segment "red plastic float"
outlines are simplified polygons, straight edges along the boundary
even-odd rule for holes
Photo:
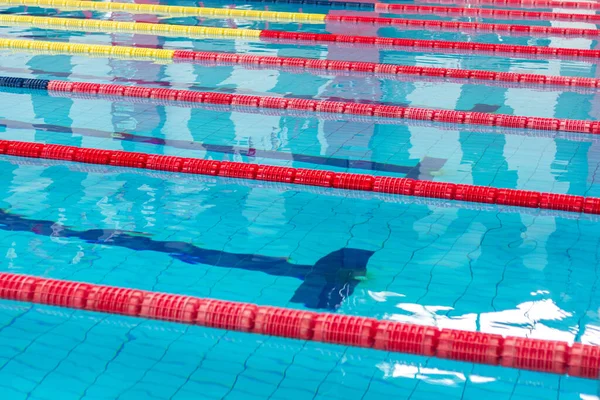
[[[313,340],[317,341],[364,347],[372,347],[374,341],[376,325],[378,321],[374,319],[362,317],[331,314],[318,314],[315,320],[314,333]]]
[[[218,173],[219,176],[234,178],[249,179],[256,179],[258,169],[259,165],[255,164],[232,162],[225,161],[220,163],[220,167]]]
[[[295,179],[296,173],[296,169],[288,167],[284,167],[264,165],[260,165],[257,170],[256,177],[257,180],[271,181],[276,182],[289,183],[293,183]]]
[[[440,334],[436,353],[438,357],[464,361],[495,365],[499,364],[499,359],[503,344],[504,338],[500,335],[477,332],[460,331],[451,329],[443,329]]]
[[[142,291],[116,287],[92,285],[88,295],[86,306],[86,310],[136,316],[140,315],[145,293]]]
[[[496,365],[597,379],[599,371],[600,351],[599,347],[577,343],[571,346],[564,342],[511,337],[504,338],[500,335],[449,329],[440,330],[435,327],[384,321],[364,317],[312,312],[284,308],[200,298],[183,295],[152,292],[123,288],[5,273],[0,273],[0,299],[26,301],[43,304],[189,324],[304,340],[310,340],[391,351],[460,360],[476,363]]]
[[[37,281],[34,289],[32,302],[70,308],[85,308],[87,304],[87,299],[91,286],[85,283],[48,279]]]
[[[74,156],[73,161],[86,163],[97,164],[108,164],[110,159],[112,155],[112,151],[99,149],[89,148],[79,148],[76,152]]]
[[[450,200],[454,200],[455,196],[456,185],[452,183],[437,182],[429,181],[416,181],[414,187],[414,195],[421,197],[438,198]]]
[[[54,145],[45,145],[41,153],[40,154],[40,158],[49,159],[55,159],[60,160],[73,161],[76,153],[79,148],[74,146]]]
[[[296,169],[296,175],[294,183],[299,184],[315,186],[332,187],[335,174],[334,172],[321,170],[300,169]]]
[[[547,193],[542,193],[540,197],[540,208],[566,211],[575,212],[580,212],[583,210],[585,198],[582,196],[567,195]]]
[[[253,332],[260,334],[286,337],[304,340],[312,340],[315,326],[315,320],[318,314],[301,310],[297,310],[275,307],[258,307]]]
[[[499,189],[497,193],[496,203],[498,204],[523,207],[538,208],[540,205],[541,192],[509,189]]]
[[[505,337],[500,359],[500,365],[507,367],[534,370],[545,372],[550,372],[558,374],[562,374],[566,373],[567,363],[570,347],[568,343],[548,340],[542,340],[514,337]]]
[[[258,309],[256,305],[252,304],[240,303],[215,300],[203,300],[200,304],[197,313],[197,317],[196,324],[205,326],[230,330],[244,331],[247,332],[253,330]]]
[[[146,161],[149,155],[142,153],[132,152],[116,151],[112,151],[110,157],[109,161],[109,165],[126,167],[141,168],[146,168]]]
[[[10,142],[6,149],[6,154],[9,155],[25,157],[38,158],[40,157],[45,146],[41,143],[21,142]]]
[[[428,356],[435,356],[438,344],[438,340],[440,333],[439,329],[435,327],[408,324],[384,321],[379,321],[376,327],[374,342],[373,347],[381,350],[406,353]]]
[[[201,301],[197,298],[186,296],[158,293],[146,293],[140,308],[139,316],[141,317],[187,323],[194,323],[198,316],[198,312]]]
[[[212,160],[197,159],[193,158],[184,158],[182,169],[181,171],[185,173],[197,174],[206,175],[210,175],[214,176],[218,175],[221,164],[221,162]]]
[[[592,214],[600,214],[600,198],[595,198],[587,197],[589,198],[585,198],[584,203],[583,210],[581,210],[585,213]]]
[[[412,196],[414,193],[415,180],[408,178],[403,178],[385,177],[377,176],[374,181],[373,188],[373,192],[378,192],[396,194]]]
[[[172,172],[178,172],[182,171],[183,165],[186,159],[182,157],[173,156],[153,155],[148,155],[146,161],[145,168],[150,169],[167,171]]]
[[[39,279],[31,276],[12,274],[0,274],[0,297],[7,300],[26,301],[32,301],[34,296],[35,286],[39,281]]]
[[[333,184],[333,188],[346,189],[368,191],[372,191],[375,178],[374,176],[367,175],[363,174],[343,173],[336,173],[334,177]]]
[[[455,191],[455,200],[494,204],[496,201],[498,189],[491,187],[469,185],[457,184]]]
[[[578,376],[586,378],[596,379],[600,379],[600,348],[597,346],[587,345],[579,343],[574,343],[570,349],[567,367],[567,373],[572,376]]]

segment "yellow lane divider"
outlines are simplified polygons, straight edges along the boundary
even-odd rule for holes
[[[0,5],[31,6],[36,6],[46,8],[56,8],[66,10],[86,10],[109,11],[121,11],[131,13],[137,13],[192,16],[223,18],[244,18],[271,21],[295,21],[321,23],[325,22],[326,14],[286,12],[217,8],[196,7],[122,3],[91,1],[65,0],[0,0]]]
[[[222,28],[195,26],[145,23],[67,18],[46,17],[15,15],[0,15],[0,25],[8,25],[27,26],[48,29],[56,29],[72,31],[94,32],[98,31],[111,33],[120,32],[166,36],[188,37],[197,38],[214,37],[235,39],[236,38],[257,38],[261,35],[261,30]]]
[[[163,62],[173,59],[175,50],[153,49],[123,46],[99,45],[69,43],[31,40],[10,39],[0,39],[0,49],[9,49],[22,52],[23,51],[46,54],[59,54],[108,57],[141,60],[153,60]]]

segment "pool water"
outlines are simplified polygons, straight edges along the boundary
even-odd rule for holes
[[[239,180],[0,156],[0,271],[320,311],[491,333],[600,345],[600,298],[597,293],[600,226],[596,216]],[[3,399],[278,399],[485,398],[496,399],[599,399],[598,381],[408,355],[254,335],[13,302],[0,301],[0,385]],[[598,138],[589,135],[387,120],[374,118],[255,110],[231,110],[214,106],[159,105],[150,100],[88,98],[23,89],[0,88],[0,139],[14,140],[372,174],[600,197],[596,175],[600,165]],[[586,89],[450,82],[425,78],[378,78],[318,71],[297,72],[240,66],[210,66],[4,51],[0,55],[0,75],[264,95],[347,100],[520,115],[597,120],[600,112],[597,91]],[[167,38],[145,35],[70,32],[22,27],[0,27],[0,37],[305,57],[598,78],[596,63],[568,60],[525,59],[301,44],[295,45],[236,40]],[[61,16],[262,29],[274,29],[596,49],[597,40],[428,31],[339,24],[304,24],[62,11]],[[324,7],[256,2],[237,6],[278,11],[341,12]],[[56,15],[56,10],[5,6],[3,12]],[[231,3],[208,0],[203,6],[222,7]],[[590,23],[551,23],[586,28]],[[161,4],[191,5],[183,1],[166,1]],[[510,21],[516,23],[551,24],[543,21]]]

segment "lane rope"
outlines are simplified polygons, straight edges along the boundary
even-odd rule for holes
[[[600,214],[600,198],[551,193],[460,184],[413,179],[311,169],[276,166],[250,163],[222,161],[101,149],[5,140],[0,140],[0,154],[19,157],[60,160],[64,161],[173,172],[282,183],[286,184],[315,186],[329,188],[419,197],[508,206],[544,209],[590,214]]]
[[[225,8],[217,8],[161,5],[94,1],[62,0],[0,0],[0,5],[27,6],[34,6],[46,8],[55,8],[65,10],[93,10],[103,12],[111,12],[118,11],[130,13],[158,14],[180,16],[192,16],[212,18],[238,18],[257,19],[269,21],[294,21],[306,23],[323,23],[327,14],[291,12],[268,11]]]
[[[527,338],[410,324],[364,317],[268,306],[260,306],[255,304],[148,291],[130,288],[108,286],[76,281],[59,280],[9,273],[0,273],[0,298],[9,300],[150,319],[301,340],[321,342],[393,352],[413,354],[483,364],[493,365],[587,378],[597,379],[600,372],[600,347],[579,343],[570,344],[560,341]]]
[[[503,72],[412,66],[366,62],[326,60],[303,58],[255,55],[244,53],[235,53],[177,50],[141,48],[125,46],[95,45],[34,40],[8,39],[0,39],[0,48],[46,54],[61,54],[110,57],[138,60],[171,60],[181,62],[204,62],[219,65],[239,65],[286,69],[292,72],[311,71],[329,71],[352,72],[359,74],[386,77],[396,76],[419,77],[433,77],[442,79],[471,80],[486,84],[493,84],[497,82],[505,82],[535,86],[539,85],[588,88],[599,88],[600,79],[591,78],[552,76]]]
[[[596,10],[600,10],[600,2],[594,1],[577,1],[571,0],[567,1],[559,0],[415,0],[415,2],[422,3],[433,3],[450,4],[454,5],[458,4],[473,5],[500,6],[504,6],[512,8],[520,7],[525,8],[547,8],[551,9],[555,8],[574,9]]]
[[[522,208],[482,203],[466,202],[449,202],[442,199],[408,196],[400,196],[392,194],[374,192],[354,191],[333,191],[325,187],[297,185],[293,189],[298,192],[309,193],[315,195],[332,196],[338,198],[349,198],[367,200],[375,200],[387,203],[412,204],[438,208],[496,212],[547,217],[555,217],[572,220],[600,222],[600,214],[568,213],[557,210]],[[17,166],[37,166],[50,167],[59,165],[67,167],[70,171],[79,173],[106,174],[132,173],[140,176],[165,180],[174,177],[190,182],[197,182],[201,184],[215,184],[218,178],[212,176],[184,174],[174,172],[127,168],[104,165],[79,163],[65,163],[59,160],[13,157],[9,157],[2,160]],[[251,188],[263,188],[276,190],[280,192],[286,192],[290,189],[289,184],[269,181],[241,180],[237,179],[235,184]]]
[[[335,121],[352,122],[368,124],[397,125],[412,127],[434,128],[440,130],[454,132],[461,130],[460,124],[411,119],[399,119],[366,115],[348,114],[341,114],[295,109],[257,108],[236,105],[203,103],[179,101],[176,103],[172,100],[162,98],[126,97],[119,95],[102,95],[90,93],[50,91],[48,96],[84,100],[109,101],[133,104],[140,104],[165,107],[170,106],[175,106],[183,108],[196,108],[223,113],[224,112],[237,112],[247,114],[258,114],[268,116],[285,116],[301,118],[315,118],[325,121]],[[519,129],[488,125],[470,125],[468,131],[487,134],[495,134],[516,135],[531,138],[535,137],[551,139],[563,139],[576,142],[595,143],[600,143],[600,135],[595,135],[573,132],[534,130],[524,128]],[[21,89],[12,89],[7,87],[3,90],[21,93]]]
[[[380,37],[301,32],[203,27],[195,26],[161,24],[67,18],[24,16],[18,15],[0,15],[0,25],[9,25],[32,26],[40,28],[92,32],[96,31],[109,32],[126,32],[166,36],[189,37],[216,37],[230,39],[250,38],[265,41],[279,41],[297,43],[347,44],[409,49],[424,49],[438,51],[449,51],[458,53],[471,52],[486,54],[503,55],[501,54],[566,58],[571,59],[600,59],[600,50],[531,46],[431,40],[399,39]]]
[[[399,119],[405,119],[473,125],[501,126],[500,127],[595,134],[600,134],[600,122],[587,120],[562,119],[542,117],[528,117],[478,112],[445,110],[355,102],[260,96],[213,92],[207,92],[106,84],[6,77],[0,77],[0,86],[9,87],[19,87],[71,93],[82,93],[145,98],[153,98],[209,104],[241,106],[249,108],[277,109],[282,110],[297,110],[321,113],[330,113],[360,115]]]
[[[600,121],[518,116],[479,112],[445,110],[355,102],[247,95],[216,92],[209,92],[108,84],[8,77],[0,77],[0,87],[33,89],[61,93],[67,93],[148,99],[242,107],[250,109],[296,110],[314,113],[328,113],[397,119],[403,119],[469,125],[478,125],[560,132],[575,132],[595,135],[600,134]]]
[[[236,9],[172,6],[107,2],[68,0],[0,0],[0,4],[8,4],[18,6],[31,6],[50,7],[71,10],[122,11],[140,13],[154,13],[170,15],[186,15],[216,18],[249,18],[270,21],[287,21],[323,23],[327,22],[377,25],[403,27],[419,29],[433,29],[451,31],[469,30],[510,34],[519,34],[561,36],[583,36],[596,37],[600,36],[600,29],[587,29],[556,27],[519,25],[488,23],[415,19],[388,18],[368,16],[321,14],[248,10]],[[395,5],[390,5],[384,12],[396,10]]]
[[[374,11],[384,13],[393,13],[393,12],[423,15],[426,14],[457,16],[480,17],[484,18],[549,20],[560,21],[587,22],[600,22],[600,15],[596,14],[584,14],[557,12],[535,11],[507,9],[467,7],[458,7],[454,6],[450,7],[422,5],[404,4],[375,3]]]

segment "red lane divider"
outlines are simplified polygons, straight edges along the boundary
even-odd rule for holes
[[[552,0],[457,0],[417,0],[417,2],[422,3],[460,4],[475,5],[505,6],[509,7],[538,8],[562,8],[577,9],[600,10],[600,2],[594,1],[574,1]]]
[[[475,17],[492,18],[549,20],[562,21],[595,22],[600,22],[600,15],[596,14],[584,14],[553,12],[487,8],[457,7],[430,6],[406,4],[397,4],[375,3],[375,12],[385,13],[396,12],[401,13],[418,14],[422,15],[426,14]]]
[[[313,118],[317,117],[322,120],[341,121],[339,120],[354,122],[375,124],[400,125],[414,127],[436,128],[442,130],[455,131],[461,127],[456,124],[421,120],[399,119],[364,115],[344,114],[342,118],[339,114],[327,113],[320,113],[316,115],[313,111],[285,109],[253,108],[229,105],[183,102],[178,102],[177,106],[187,108],[199,108],[219,112],[229,112],[234,111],[249,114],[256,114],[272,116],[290,116],[302,118]],[[529,138],[536,137],[592,143],[600,142],[600,136],[571,132],[515,129],[495,126],[477,125],[470,125],[469,131],[488,134],[503,134],[524,136]],[[93,100],[106,99],[110,101],[159,106],[173,106],[173,100],[148,98],[126,97],[111,95],[100,95],[95,94],[51,91],[49,96],[76,99]]]
[[[129,152],[27,142],[0,140],[0,153],[12,156],[60,160],[134,168],[255,180],[363,191],[449,200],[555,210],[593,214],[600,214],[600,198],[509,189],[391,177],[300,168],[285,167],[246,163],[210,160],[133,152]]]
[[[228,330],[283,337],[307,341],[315,341],[457,360],[475,363],[495,365],[596,379],[600,372],[600,347],[578,343],[571,346],[565,342],[514,337],[401,323],[358,316],[342,315],[211,299],[70,281],[57,280],[9,273],[0,273],[0,298],[62,307],[203,326]]]
[[[84,93],[142,98],[150,98],[199,103],[286,110],[298,110],[325,113],[334,113],[429,121],[473,125],[483,125],[527,129],[573,132],[596,134],[600,134],[600,122],[594,121],[537,117],[526,117],[498,114],[462,111],[440,110],[422,108],[348,102],[290,98],[258,96],[211,92],[202,92],[109,84],[57,81],[51,80],[47,86],[47,90],[52,91],[75,93]]]
[[[271,40],[290,42],[335,43],[370,45],[385,47],[437,50],[459,52],[472,51],[478,53],[505,54],[517,54],[571,58],[576,59],[596,59],[600,57],[600,50],[561,48],[550,47],[496,44],[431,40],[422,40],[399,38],[390,38],[371,36],[346,35],[266,30],[262,30],[259,38],[266,41]],[[522,26],[523,29],[535,28],[528,26]]]
[[[244,65],[269,67],[306,69],[313,70],[346,71],[376,75],[419,76],[443,78],[516,83],[536,85],[544,85],[595,88],[600,87],[600,79],[563,76],[549,76],[537,74],[527,74],[490,71],[411,66],[379,63],[350,61],[322,60],[305,58],[266,56],[246,54],[215,52],[205,52],[181,50],[176,50],[173,56],[174,60],[187,62],[191,61],[206,62],[229,65]]]
[[[456,31],[459,30],[471,30],[487,32],[529,34],[534,35],[571,36],[582,37],[580,36],[598,37],[600,34],[600,30],[596,29],[588,29],[557,27],[520,25],[489,23],[472,22],[411,19],[390,18],[347,15],[336,15],[328,14],[325,19],[326,22],[347,23],[365,23],[369,24],[398,26],[416,28],[421,28]]]
[[[600,214],[589,214],[567,213],[557,210],[520,208],[484,203],[460,202],[448,202],[442,199],[407,196],[400,196],[378,192],[352,191],[332,191],[324,187],[299,185],[294,187],[295,191],[319,195],[368,200],[376,200],[387,203],[413,204],[441,208],[458,208],[468,210],[510,213],[518,213],[522,215],[558,217],[563,219],[580,220],[595,222],[600,222]],[[76,172],[98,174],[115,174],[128,172],[143,176],[166,180],[174,174],[180,179],[184,179],[188,182],[208,183],[215,184],[217,177],[207,175],[179,174],[166,171],[162,171],[139,169],[133,169],[96,164],[74,163],[66,165],[59,160],[24,158],[15,157],[5,161],[18,166],[39,166],[49,167],[59,165],[67,166],[69,170]],[[280,182],[245,180],[237,180],[235,184],[251,188],[264,188],[285,192],[289,191],[289,184]]]

